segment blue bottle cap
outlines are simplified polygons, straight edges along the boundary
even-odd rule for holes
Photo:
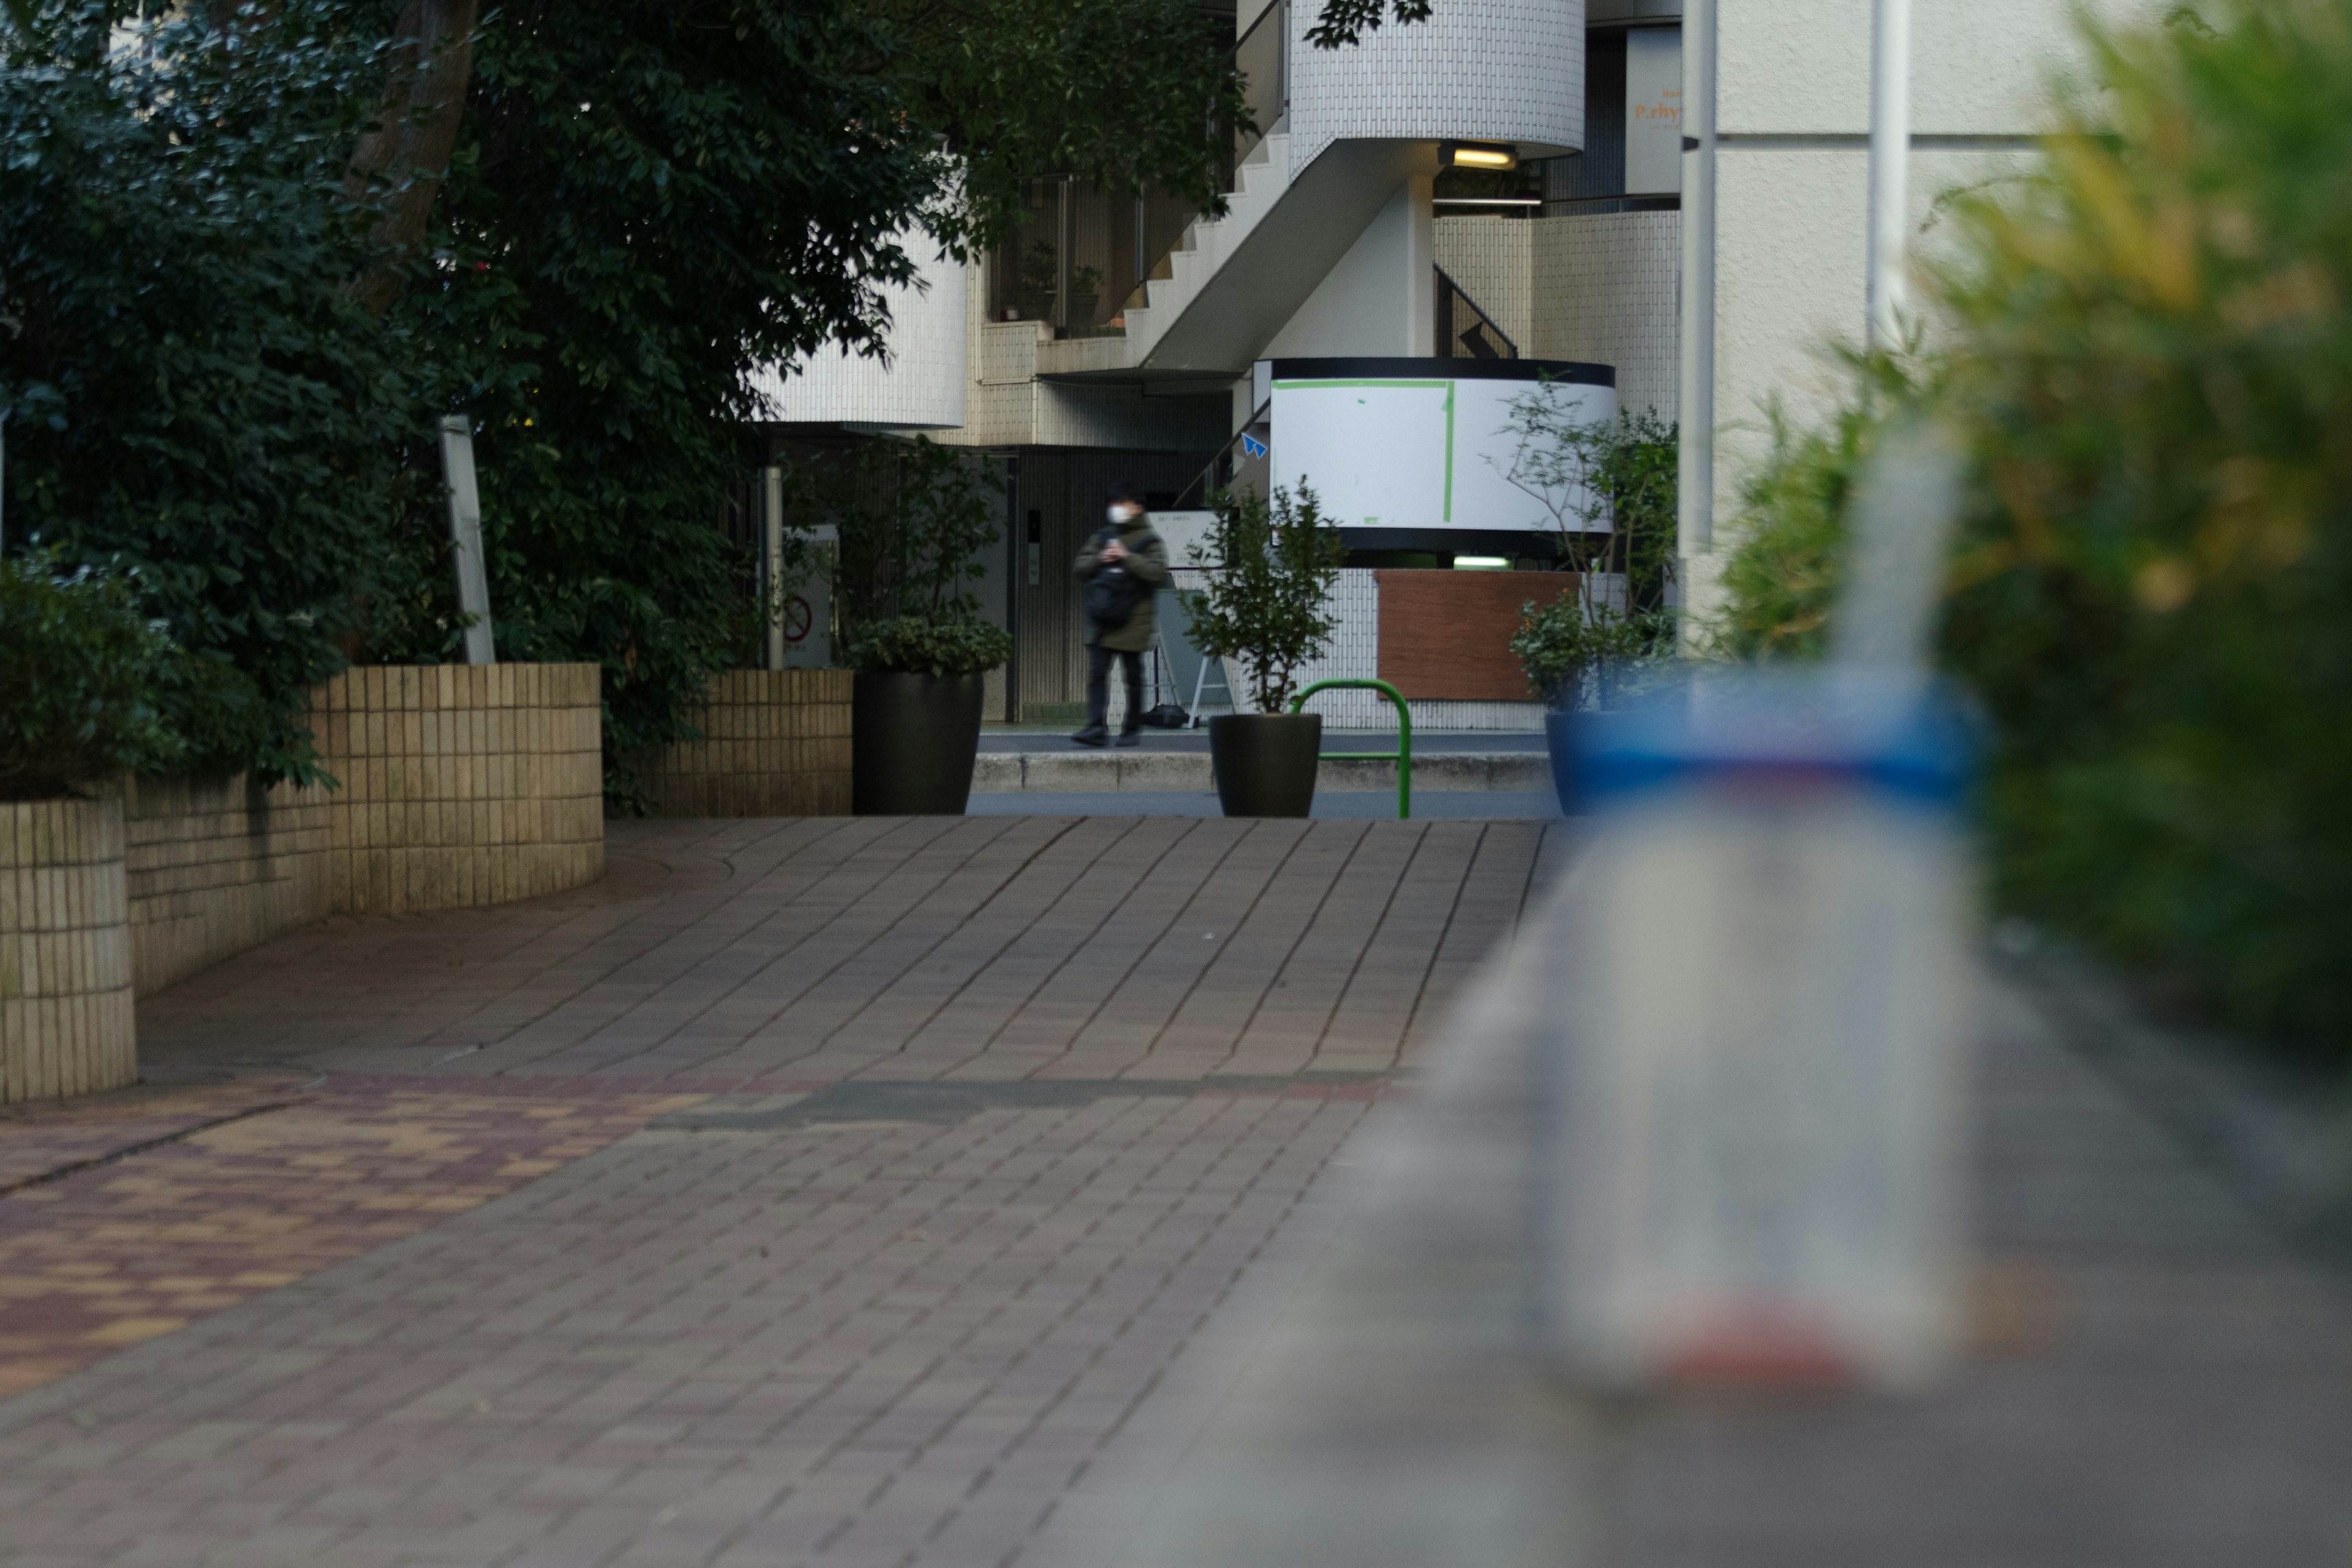
[[[1704,782],[1768,788],[1864,785],[1926,804],[1948,806],[1958,800],[1972,774],[1975,721],[1960,693],[1939,679],[1905,672],[1822,667],[1799,670],[1695,669],[1667,690],[1620,711],[1574,715],[1570,729],[1575,795],[1588,808],[1623,803],[1626,797],[1666,787]]]

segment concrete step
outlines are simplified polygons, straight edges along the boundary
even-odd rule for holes
[[[1213,788],[1209,754],[1203,752],[1170,752],[1130,749],[1073,751],[1063,752],[997,752],[982,754],[976,761],[972,788],[978,794],[1210,791]],[[1549,790],[1553,785],[1547,755],[1538,752],[1447,752],[1415,755],[1412,781],[1415,791],[1518,792]],[[1318,770],[1318,792],[1393,791],[1397,785],[1394,763],[1325,760]]]

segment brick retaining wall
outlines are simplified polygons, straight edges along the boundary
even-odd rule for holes
[[[330,913],[329,864],[331,797],[324,785],[305,787],[284,782],[268,788],[242,774],[218,779],[130,779],[123,789],[132,980],[137,994],[150,994],[220,960]]]
[[[131,961],[124,888],[124,832],[121,801],[109,797],[0,803],[0,1104],[121,1088],[137,1078]]]
[[[599,668],[589,664],[354,668],[319,689],[311,718],[328,769],[342,784],[330,798],[329,880],[331,905],[338,912],[381,914],[481,906],[561,891],[596,879],[604,868]]]
[[[845,670],[733,670],[713,677],[709,704],[695,718],[706,739],[672,746],[656,755],[644,770],[640,781],[655,815],[666,817],[743,817],[798,816],[845,816],[850,813],[853,673]]]

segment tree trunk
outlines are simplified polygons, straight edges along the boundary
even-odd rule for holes
[[[380,261],[352,281],[351,289],[374,314],[383,315],[401,290],[399,263],[421,243],[437,190],[457,138],[470,71],[471,45],[478,16],[478,0],[406,0],[393,30],[393,65],[374,125],[361,135],[347,166],[346,195],[355,202],[383,198],[383,215],[369,236],[380,251]]]

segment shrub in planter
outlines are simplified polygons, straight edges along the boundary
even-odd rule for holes
[[[1666,604],[1675,572],[1678,452],[1676,427],[1650,411],[1622,412],[1606,421],[1585,421],[1549,379],[1512,401],[1508,425],[1515,447],[1504,477],[1543,505],[1554,520],[1558,561],[1576,575],[1574,586],[1546,602],[1528,600],[1510,644],[1532,689],[1547,704],[1546,732],[1556,790],[1566,810],[1572,796],[1568,714],[1581,706],[1612,707],[1654,682],[1675,650],[1677,621]]]
[[[1305,816],[1312,805],[1320,740],[1320,715],[1286,712],[1297,685],[1297,671],[1328,649],[1338,623],[1327,611],[1343,553],[1338,530],[1325,520],[1314,490],[1302,481],[1296,495],[1276,487],[1271,502],[1250,492],[1224,498],[1196,559],[1219,563],[1205,569],[1206,587],[1190,605],[1192,644],[1209,657],[1241,659],[1256,713],[1217,716],[1210,721],[1212,752],[1223,806],[1227,816]]]
[[[860,815],[961,815],[967,805],[982,721],[986,672],[1010,658],[1012,639],[1003,628],[985,622],[904,616],[867,626],[848,649],[848,661],[856,672],[853,698],[852,810]]]
[[[970,585],[984,574],[978,553],[998,539],[998,495],[969,456],[919,438],[913,443],[873,440],[824,463],[805,465],[796,476],[801,508],[838,524],[840,550],[823,563],[841,624],[845,661],[855,672],[852,809],[861,815],[961,815],[967,804],[982,714],[985,673],[1011,658],[1012,639],[1003,628],[982,620]]]

